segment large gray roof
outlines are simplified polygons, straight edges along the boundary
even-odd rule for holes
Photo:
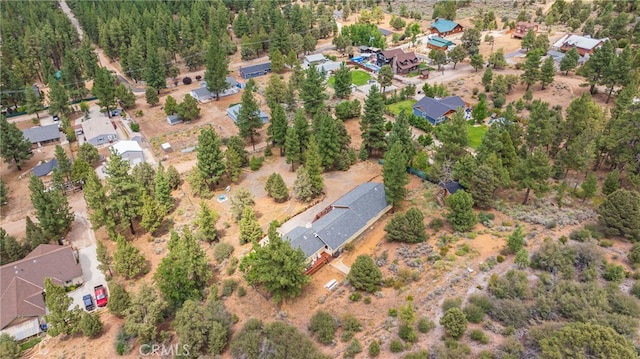
[[[438,100],[430,97],[425,96],[415,104],[414,104],[413,108],[418,108],[430,118],[436,119],[444,115],[450,111],[456,111],[460,107],[464,107],[466,106],[463,100],[458,96],[452,96]]]
[[[59,167],[57,159],[53,158],[51,161],[40,164],[36,166],[32,169],[32,174],[37,177],[42,177],[47,175],[54,169]]]
[[[331,205],[332,209],[325,215],[313,223],[311,228],[297,227],[282,237],[291,240],[291,246],[295,248],[301,248],[307,257],[312,255],[325,246],[334,251],[338,249],[364,227],[371,220],[380,214],[388,205],[383,185],[379,183],[366,183],[357,187],[339,199]]]
[[[22,131],[25,138],[29,140],[32,143],[36,143],[48,141],[58,139],[60,138],[60,132],[58,128],[58,125],[54,123],[54,124],[29,128]]]

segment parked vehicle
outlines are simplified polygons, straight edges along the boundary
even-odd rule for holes
[[[95,309],[95,305],[92,297],[91,294],[88,294],[82,297],[85,308],[87,311],[91,311]]]
[[[99,286],[94,287],[94,291],[96,299],[97,306],[99,307],[103,307],[107,305],[108,301],[106,289],[103,285],[99,285]]]

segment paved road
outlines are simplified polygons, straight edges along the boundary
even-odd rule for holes
[[[79,250],[79,261],[83,272],[84,284],[83,286],[67,294],[74,300],[69,308],[73,308],[77,305],[84,310],[84,304],[82,300],[82,297],[87,294],[91,294],[94,300],[95,305],[94,287],[103,284],[106,288],[107,283],[104,274],[97,268],[99,264],[96,252],[96,244]]]

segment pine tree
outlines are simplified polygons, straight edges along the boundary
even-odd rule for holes
[[[288,121],[283,106],[280,104],[275,104],[272,113],[271,120],[268,127],[267,132],[268,139],[274,146],[278,146],[280,149],[281,156],[285,156],[285,147],[287,131]]]
[[[7,235],[6,231],[0,227],[0,261],[4,264],[12,262],[17,261],[24,258],[28,253],[30,249],[24,246],[15,239],[15,237]]]
[[[242,158],[234,148],[229,148],[224,152],[226,168],[226,173],[230,180],[234,183],[238,181],[242,172]]]
[[[303,155],[301,151],[300,140],[295,126],[288,126],[286,133],[285,150],[286,158],[286,162],[291,164],[291,171],[295,170],[295,165],[301,163]]]
[[[314,198],[312,187],[311,179],[308,172],[304,166],[300,166],[296,172],[296,178],[294,182],[293,188],[294,196],[299,200],[303,202],[308,202]]]
[[[0,133],[2,133],[2,138],[0,141],[0,156],[8,163],[14,162],[18,170],[21,171],[23,162],[29,159],[33,156],[31,149],[31,144],[29,140],[25,138],[21,130],[20,131],[14,123],[9,123],[4,116],[0,116]]]
[[[39,112],[44,111],[43,98],[43,93],[37,94],[32,86],[26,86],[25,91],[25,111],[29,114],[36,114],[36,119],[40,120],[39,116]]]
[[[489,91],[491,85],[493,80],[493,71],[491,68],[487,68],[484,72],[482,78],[482,84],[484,85],[485,89],[485,91]]]
[[[83,187],[83,193],[89,209],[91,210],[89,217],[94,228],[95,229],[105,226],[111,238],[115,235],[115,216],[111,215],[111,208],[106,194],[107,190],[100,181],[95,172],[91,171],[88,176]]]
[[[44,287],[46,293],[45,300],[47,311],[45,318],[49,328],[49,334],[55,336],[61,333],[67,335],[71,335],[78,331],[78,325],[82,311],[78,308],[68,309],[74,301],[66,292],[64,287],[53,284],[51,278],[45,278]]]
[[[553,82],[555,74],[555,63],[554,59],[550,56],[548,56],[543,63],[541,67],[540,74],[540,80],[543,90],[545,87]]]
[[[169,116],[177,113],[178,111],[178,104],[176,100],[173,96],[170,95],[169,94],[165,100],[164,109],[165,114]],[[156,92],[156,96],[157,98],[157,94]]]
[[[518,253],[524,247],[525,243],[525,235],[522,226],[518,225],[515,230],[508,238],[506,243],[507,249],[509,253],[514,254]]]
[[[128,88],[122,84],[116,87],[115,95],[117,99],[121,105],[123,109],[129,109],[135,106],[136,97],[132,90]]]
[[[108,176],[107,181],[108,205],[111,208],[110,215],[114,216],[115,223],[121,226],[128,225],[132,234],[135,234],[135,229],[133,223],[134,219],[138,217],[141,206],[142,208],[141,195],[143,190],[140,186],[129,173],[130,165],[128,161],[123,160],[121,156],[112,151],[109,162],[107,163],[106,172]]]
[[[357,289],[366,291],[372,293],[379,290],[383,277],[381,271],[375,264],[372,258],[367,255],[359,255],[351,267],[347,277],[353,286]]]
[[[253,79],[250,79],[246,85],[242,96],[241,107],[238,114],[237,125],[240,131],[240,135],[246,139],[248,136],[255,152],[255,140],[259,135],[258,130],[264,125],[260,117],[260,110],[257,102],[254,96],[255,86]]]
[[[112,277],[113,275],[111,268],[111,265],[113,261],[113,257],[109,254],[107,248],[101,240],[97,240],[96,247],[96,256],[99,263],[100,263],[97,268],[104,274],[107,275],[107,271],[109,277]],[[112,290],[114,288],[109,288]]]
[[[41,244],[45,244],[50,243],[43,229],[37,224],[32,221],[30,216],[27,216],[25,226],[25,247],[33,250]]]
[[[306,266],[306,257],[301,249],[293,249],[288,240],[283,240],[276,230],[275,223],[271,222],[269,229],[268,234],[269,241],[265,246],[254,245],[254,250],[242,259],[240,266],[245,275],[247,282],[254,284],[262,284],[273,296],[274,301],[279,302],[286,298],[294,298],[300,295],[304,287],[310,282],[310,278],[304,273]]]
[[[228,69],[229,60],[224,47],[217,35],[212,32],[208,42],[208,47],[206,57],[206,70],[204,76],[207,86],[207,90],[216,94],[216,100],[220,99],[220,93],[223,92],[229,88],[229,84],[226,80]]]
[[[48,110],[49,114],[58,114],[63,115],[69,113],[69,95],[66,89],[57,81],[51,76],[48,81],[49,87],[49,91],[48,95],[49,101],[49,108]]]
[[[321,163],[325,170],[329,170],[335,167],[335,165],[340,155],[341,146],[340,137],[340,133],[337,122],[327,111],[319,111],[314,117],[313,123],[314,133],[320,153]]]
[[[335,96],[339,98],[349,98],[351,91],[351,86],[352,76],[350,68],[345,65],[345,63],[341,63],[340,68],[335,71],[334,78],[334,84]]]
[[[140,251],[134,246],[121,236],[118,236],[116,240],[117,244],[117,248],[113,256],[114,266],[115,271],[126,279],[131,279],[136,277],[141,274],[145,273],[147,270],[147,265],[146,260]]]
[[[185,301],[189,299],[198,300],[202,298],[203,291],[212,275],[205,252],[201,249],[191,232],[186,228],[182,234],[181,238],[173,246],[169,248],[169,252],[159,265],[154,277],[159,289],[170,308],[174,310],[182,306]]]
[[[470,58],[470,63],[476,72],[484,66],[484,60],[482,54],[478,53],[474,53]]]
[[[385,227],[386,237],[391,241],[399,241],[409,243],[417,243],[427,241],[427,236],[425,231],[424,218],[424,214],[418,209],[413,207],[404,214],[395,214]]]
[[[218,136],[214,129],[210,127],[202,129],[198,138],[197,151],[197,168],[201,175],[210,186],[218,183],[226,171],[223,153],[220,148],[220,141]]]
[[[467,231],[473,228],[473,227],[477,222],[477,218],[473,210],[474,201],[471,195],[462,190],[460,190],[455,193],[447,197],[445,201],[449,211],[447,217],[455,230],[461,232]]]
[[[269,107],[273,110],[276,104],[284,103],[287,89],[286,84],[281,76],[271,76],[267,82],[267,86],[265,87],[264,94],[266,100]]]
[[[242,217],[239,223],[240,233],[239,239],[241,244],[257,241],[263,237],[264,233],[261,228],[256,218],[255,213],[250,206],[246,206],[243,210]]]
[[[569,72],[577,67],[579,58],[580,55],[575,47],[573,47],[565,53],[565,55],[560,62],[560,71],[564,71],[566,76]]]
[[[383,152],[385,147],[385,141],[384,118],[383,114],[384,108],[384,96],[378,90],[378,86],[372,85],[366,100],[365,99],[364,113],[361,119],[360,127],[364,146],[365,147],[370,157],[374,151]]]
[[[454,65],[453,68],[454,70],[456,67],[457,63],[462,62],[466,58],[467,54],[463,47],[460,46],[456,46],[453,50],[449,51],[448,57],[450,58]]]
[[[243,211],[246,206],[251,206],[255,205],[254,196],[245,188],[241,186],[231,198],[231,206],[230,210],[233,219],[237,222],[242,218]]]
[[[274,198],[275,201],[279,203],[287,200],[289,196],[288,190],[281,175],[277,173],[273,173],[268,179],[266,184],[265,189],[270,197]]]
[[[144,193],[142,197],[141,219],[140,224],[146,231],[152,234],[160,227],[164,218],[164,215],[166,212],[165,208],[155,199],[148,195],[149,194]]]
[[[382,89],[382,94],[384,94],[387,87],[391,86],[394,75],[393,70],[390,65],[385,65],[380,68],[378,75],[378,81]],[[371,95],[371,92],[368,94]]]
[[[324,186],[322,175],[322,163],[318,145],[314,137],[312,136],[309,141],[305,155],[305,169],[310,177],[311,185],[311,190],[314,198],[322,194]]]
[[[177,112],[180,119],[184,121],[191,121],[196,119],[200,117],[200,109],[196,100],[191,96],[188,93],[184,98],[182,102],[178,105]]]
[[[166,309],[167,305],[155,288],[147,283],[143,283],[137,292],[130,299],[130,304],[127,309],[125,315],[125,321],[124,328],[126,332],[136,336],[141,343],[149,343],[154,341],[157,335],[158,325],[163,320],[163,313]]]
[[[533,48],[535,40],[535,34],[533,30],[534,29],[529,29],[527,33],[522,39],[521,44],[521,48],[526,50],[524,51],[528,51]]]
[[[507,62],[502,48],[501,48],[491,54],[489,58],[489,63],[493,65],[493,69],[500,68],[507,66]]]
[[[589,173],[589,174],[586,179],[581,185],[582,192],[583,202],[587,199],[590,199],[594,197],[597,192],[597,179],[594,173]]]
[[[527,84],[526,90],[529,90],[530,86],[534,84],[540,79],[540,64],[541,56],[538,51],[532,51],[526,54],[526,60],[523,67],[524,71],[521,75],[522,82]]]
[[[383,175],[386,197],[388,202],[396,208],[404,199],[406,192],[405,186],[410,182],[406,170],[408,162],[403,151],[402,145],[399,143],[394,143],[390,149],[384,154]]]
[[[536,150],[532,153],[528,153],[525,159],[521,160],[520,161],[514,170],[513,176],[520,189],[526,189],[525,197],[522,204],[527,204],[531,189],[538,192],[544,192],[547,188],[547,181],[550,174],[550,166],[548,157],[542,150]]]
[[[205,201],[201,201],[200,205],[200,209],[197,214],[196,223],[198,227],[198,237],[206,242],[211,243],[218,239],[218,236],[216,228],[216,223],[220,216],[214,210],[210,209]]]
[[[278,74],[285,72],[286,69],[285,64],[285,58],[282,53],[279,49],[274,49],[269,51],[269,59],[270,57],[272,71]]]
[[[73,222],[74,216],[70,206],[69,205],[67,199],[61,191],[57,189],[46,191],[44,185],[40,179],[32,175],[29,184],[29,188],[31,192],[31,201],[36,213],[36,217],[41,227],[44,231],[48,240],[57,240],[67,232]]]
[[[159,102],[159,95],[158,97],[159,90],[151,86],[147,86],[146,90],[145,91],[145,97],[146,101],[150,106],[154,106],[158,104]],[[176,105],[176,109],[177,111],[177,107]]]
[[[403,109],[398,116],[389,134],[387,142],[389,148],[398,142],[402,146],[404,155],[408,160],[412,160],[415,156],[416,152],[416,147],[412,137],[413,137],[407,114]]]
[[[71,171],[72,167],[71,166],[71,162],[68,157],[63,147],[57,144],[55,147],[54,155],[58,163],[58,169],[66,178],[68,182],[70,179]]]
[[[476,205],[481,208],[490,208],[493,203],[493,196],[498,187],[498,179],[495,174],[493,169],[487,165],[484,164],[477,167],[474,171],[469,184],[467,188],[469,188],[469,193],[471,194]]]
[[[326,88],[324,76],[313,63],[308,69],[304,71],[305,76],[301,84],[300,93],[300,97],[304,104],[304,108],[307,114],[314,115],[322,108],[324,107],[324,102],[327,97],[325,92]]]
[[[158,90],[158,94],[160,89],[166,88],[166,82],[164,66],[161,62],[157,48],[150,48],[147,46],[146,64],[143,75],[146,85],[154,88]]]
[[[101,67],[97,70],[92,91],[92,93],[99,99],[98,105],[106,109],[107,116],[111,118],[111,109],[115,107],[116,99],[116,88],[114,79],[112,73],[107,68]]]
[[[620,188],[620,172],[616,169],[608,173],[603,184],[602,189],[602,193],[607,196]]]
[[[156,173],[155,180],[155,187],[154,196],[160,206],[164,209],[164,213],[168,213],[173,209],[174,205],[174,200],[171,194],[171,188],[167,179],[167,176],[162,166],[161,165]]]
[[[3,180],[0,177],[0,206],[6,205],[8,201],[8,188]]]

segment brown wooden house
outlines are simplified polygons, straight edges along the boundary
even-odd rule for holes
[[[522,38],[527,34],[529,30],[533,30],[534,34],[536,34],[538,30],[538,25],[533,23],[523,22],[519,22],[516,26],[515,31],[512,36],[515,38]]]

